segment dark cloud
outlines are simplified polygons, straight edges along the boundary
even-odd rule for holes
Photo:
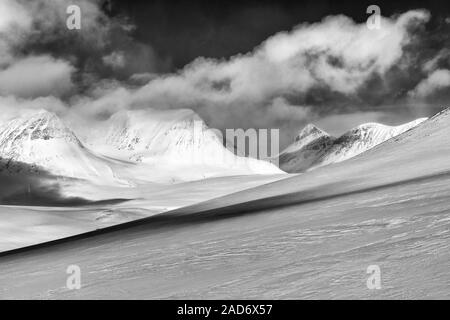
[[[132,37],[132,31],[135,27],[124,17],[110,17],[101,8],[102,0],[38,0],[34,1],[20,0],[4,0],[0,6],[0,54],[0,94],[5,95],[11,94],[22,97],[32,97],[49,95],[66,97],[75,94],[80,94],[98,81],[107,78],[125,80],[136,73],[167,71],[167,63],[158,57],[150,44],[141,43]],[[69,30],[65,24],[68,17],[66,10],[69,5],[78,5],[81,11],[81,30]],[[42,86],[44,81],[55,90],[44,90],[40,88],[27,90],[27,85],[21,89],[13,80],[20,77],[29,83],[29,87]],[[12,72],[13,82],[9,84],[1,82],[2,78],[9,78]],[[39,74],[41,82],[31,83],[31,79]],[[124,57],[119,65],[110,57]],[[30,63],[38,59],[46,59],[45,64]]]

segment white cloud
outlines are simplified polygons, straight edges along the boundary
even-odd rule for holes
[[[60,114],[66,113],[68,106],[61,101],[57,98],[53,97],[41,97],[33,99],[25,99],[13,97],[14,96],[2,97],[0,95],[0,107],[2,112],[0,114],[0,125],[5,122],[15,117],[20,116],[30,111],[43,109]]]
[[[22,28],[29,28],[31,24],[32,18],[24,7],[19,3],[15,1],[11,0],[2,0],[0,3],[0,31],[2,33],[11,31],[11,29],[15,27]]]
[[[103,59],[102,59],[104,64],[109,66],[113,68],[114,69],[119,69],[124,67],[126,62],[125,57],[123,52],[119,52],[115,51],[108,55],[103,57]]]
[[[423,67],[422,68],[425,72],[429,73],[437,68],[440,62],[443,61],[448,60],[450,63],[450,49],[446,48],[445,48],[441,50],[436,54],[436,55],[424,63]]]
[[[383,18],[383,27],[379,30],[369,30],[365,24],[357,24],[347,17],[342,16],[328,17],[319,23],[300,25],[292,31],[279,33],[268,39],[251,53],[234,57],[227,61],[219,61],[211,59],[198,59],[184,69],[180,74],[162,78],[151,82],[137,93],[139,97],[147,96],[151,99],[160,96],[171,97],[179,92],[187,98],[194,95],[200,99],[228,101],[245,98],[260,100],[279,94],[298,94],[305,93],[314,86],[325,85],[335,91],[350,94],[354,92],[375,72],[382,74],[396,63],[403,55],[403,46],[412,40],[407,27],[415,21],[422,23],[429,19],[428,13],[421,11],[411,11],[393,19]]]
[[[424,98],[428,96],[441,89],[445,88],[450,87],[450,70],[443,69],[439,69],[434,71],[425,79],[420,82],[413,91],[408,94],[412,97]]]
[[[143,74],[132,76],[131,80],[145,85],[136,90],[116,82],[109,83],[92,81],[97,87],[91,88],[91,97],[80,97],[74,102],[73,111],[85,115],[112,113],[123,108],[190,108],[195,110],[214,127],[271,127],[284,121],[301,123],[315,115],[314,107],[307,105],[305,97],[315,88],[348,96],[357,95],[359,89],[375,74],[383,78],[388,70],[397,64],[404,55],[404,47],[414,39],[410,31],[411,25],[424,24],[429,18],[428,11],[414,10],[392,18],[382,18],[382,29],[369,31],[365,23],[359,24],[344,16],[333,16],[312,24],[302,24],[288,32],[280,32],[269,38],[249,53],[237,55],[226,60],[199,58],[176,73],[163,75]],[[0,0],[0,10],[2,5],[15,15],[0,12],[0,18],[5,17],[0,29],[0,39],[0,53],[11,53],[16,46],[34,41],[42,46],[52,40],[67,37],[69,31],[65,28],[66,8],[68,4],[80,4],[82,15],[82,29],[76,33],[88,48],[92,46],[104,46],[108,41],[108,21],[100,11],[97,0],[38,0],[34,1],[20,0]],[[75,70],[67,61],[44,55],[25,57],[11,54],[3,61],[0,57],[0,95],[13,95],[19,97],[60,96],[70,92],[73,87],[71,76]],[[152,61],[154,53],[145,47],[138,60],[122,47],[103,57],[103,62],[119,74],[125,64],[132,65],[133,72],[143,72],[152,68],[142,69],[142,61]],[[2,32],[18,21],[15,34],[6,38]],[[31,25],[38,26],[38,30],[31,30]]]
[[[19,97],[32,97],[53,95],[60,96],[71,90],[73,86],[71,77],[75,69],[69,62],[43,54],[38,55],[32,54],[24,56],[20,53],[22,49],[31,43],[35,42],[43,44],[52,39],[60,37],[67,37],[69,31],[66,27],[67,14],[66,9],[68,5],[73,4],[80,5],[83,23],[82,30],[77,31],[77,36],[81,41],[88,42],[93,46],[103,45],[108,27],[108,20],[102,19],[103,15],[98,5],[100,1],[80,0],[38,0],[34,1],[20,0],[0,0],[0,95],[13,95]]]
[[[290,96],[301,100],[312,88],[321,88],[351,96],[376,73],[381,77],[401,59],[404,54],[404,46],[414,40],[409,30],[412,25],[422,24],[429,20],[429,12],[414,9],[394,18],[382,18],[382,28],[378,30],[369,30],[365,23],[358,24],[344,16],[329,16],[319,23],[299,25],[290,32],[281,32],[269,38],[251,52],[238,55],[226,60],[199,58],[177,73],[158,77],[136,91],[120,87],[116,91],[112,90],[85,108],[94,113],[98,111],[104,112],[108,109],[153,107],[160,108],[192,108],[207,118],[211,118],[214,126],[237,124],[247,121],[252,125],[262,125],[261,121],[270,121],[263,112],[273,109],[273,100],[281,96],[287,102]],[[286,107],[277,107],[280,113],[271,120],[278,121],[282,116],[290,121],[294,113],[285,111],[299,107],[296,117],[304,112],[301,101],[299,106],[286,103]]]
[[[107,32],[110,26],[110,20],[105,18],[99,7],[99,0],[36,0],[32,1],[26,0],[0,0],[0,66],[6,63],[11,63],[15,56],[14,50],[31,42],[45,43],[56,38],[63,38],[69,36],[69,31],[66,26],[66,21],[67,17],[66,8],[70,5],[77,5],[81,8],[82,22],[82,29],[76,31],[77,38],[93,47],[103,46],[107,40]]]
[[[272,120],[280,120],[285,121],[288,119],[291,121],[303,121],[311,115],[311,107],[305,106],[293,105],[288,103],[285,98],[280,97],[276,97],[268,107],[267,111],[267,117]]]
[[[68,92],[72,87],[71,75],[74,70],[70,64],[62,60],[58,60],[48,56],[34,56],[18,60],[4,69],[0,71],[0,95],[13,95],[19,97],[30,97],[47,96],[51,95],[56,96],[60,96]]]

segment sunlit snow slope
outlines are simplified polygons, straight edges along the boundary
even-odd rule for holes
[[[83,179],[107,184],[124,183],[121,179],[116,177],[111,167],[112,162],[95,154],[84,146],[75,135],[55,114],[42,110],[35,113],[29,114],[16,118],[5,124],[0,128],[0,158],[12,162],[18,162],[29,164],[32,170],[43,169],[56,176]]]
[[[276,166],[265,161],[236,156],[225,148],[222,142],[213,130],[209,129],[201,118],[191,110],[184,109],[178,110],[161,110],[148,109],[144,110],[122,111],[115,114],[107,121],[102,126],[98,133],[87,140],[89,145],[106,155],[163,168],[176,171],[178,167],[180,175],[196,175],[200,178],[209,176],[224,175],[253,174],[273,174],[282,172]],[[186,173],[187,166],[192,168]]]
[[[0,297],[7,298],[268,298],[395,299],[450,298],[450,201],[450,111],[446,110],[422,124],[379,145],[356,157],[293,177],[162,214],[143,220],[56,243],[11,253],[0,258]],[[69,290],[64,287],[67,265],[79,264],[83,275],[82,290]],[[370,290],[367,286],[367,267],[378,265],[381,271],[381,290]]]

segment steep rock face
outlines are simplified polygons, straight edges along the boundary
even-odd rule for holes
[[[0,157],[10,163],[15,162],[29,164],[28,168],[42,169],[51,174],[57,176],[62,176],[80,179],[84,179],[109,182],[117,181],[113,173],[106,160],[99,157],[94,154],[89,150],[85,148],[75,135],[55,114],[42,110],[34,113],[14,119],[0,127]]]
[[[302,130],[293,143],[289,146],[279,155],[280,163],[280,167],[287,172],[303,172],[326,165],[343,161],[356,156],[418,125],[427,118],[421,118],[411,122],[397,126],[388,126],[376,123],[366,123],[350,130],[338,138],[334,138],[322,130],[312,125],[308,125]]]

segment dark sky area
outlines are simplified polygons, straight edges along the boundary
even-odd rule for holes
[[[428,27],[433,29],[434,23],[441,21],[450,15],[450,0],[416,0],[382,1],[364,0],[360,1],[342,0],[201,0],[148,0],[134,1],[112,0],[105,2],[104,9],[113,16],[122,15],[127,16],[137,27],[133,35],[139,41],[150,44],[153,48],[164,61],[170,63],[164,66],[174,70],[184,66],[199,56],[218,58],[226,58],[236,54],[249,52],[256,46],[269,37],[282,30],[289,30],[293,27],[303,22],[316,22],[328,15],[343,14],[352,18],[358,22],[365,22],[369,16],[366,12],[368,5],[375,4],[380,6],[382,16],[388,16],[414,9],[426,8],[432,15],[432,20]]]

